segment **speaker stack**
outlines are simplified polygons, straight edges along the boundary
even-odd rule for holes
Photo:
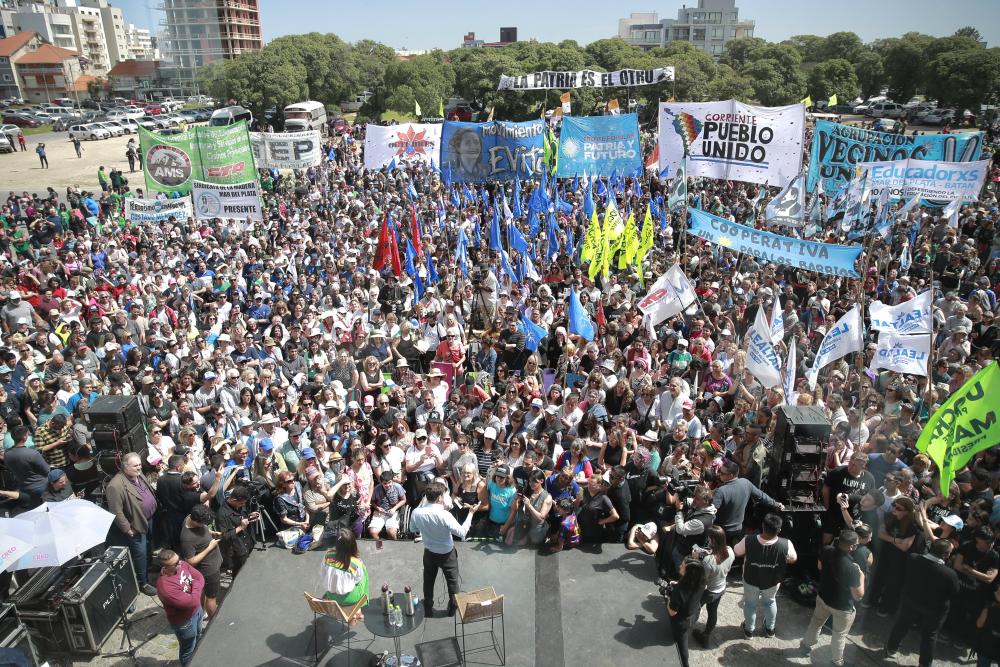
[[[770,488],[785,505],[787,511],[813,512],[823,510],[822,505],[818,501],[818,490],[821,474],[824,468],[824,450],[829,441],[831,423],[823,411],[815,406],[794,406],[782,405],[777,410],[777,421],[773,440]]]
[[[98,397],[89,408],[89,419],[96,451],[95,456],[100,466],[107,472],[112,473],[117,472],[121,457],[130,452],[138,453],[145,462],[148,444],[138,400],[135,396],[110,395]]]

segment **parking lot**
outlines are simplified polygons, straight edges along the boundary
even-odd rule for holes
[[[95,141],[83,141],[83,158],[77,158],[67,132],[49,133],[27,136],[28,151],[0,155],[0,160],[5,176],[1,195],[5,196],[10,192],[44,192],[46,186],[51,186],[64,195],[66,186],[76,185],[84,189],[98,190],[97,177],[98,167],[103,165],[108,172],[113,167],[121,168],[133,187],[144,187],[142,174],[138,171],[133,174],[128,174],[128,163],[125,155],[128,136]],[[42,169],[34,150],[38,143],[45,143],[50,169]]]

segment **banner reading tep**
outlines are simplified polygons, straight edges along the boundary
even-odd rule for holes
[[[699,176],[721,179],[730,179],[783,187],[800,172],[805,128],[805,112],[802,104],[779,107],[756,107],[730,100],[704,103],[661,103],[659,111],[659,170],[666,169],[665,178],[673,178],[679,165],[687,158],[689,178]]]
[[[392,163],[411,162],[439,163],[440,156],[442,124],[426,124],[406,123],[392,126],[368,125],[366,129],[364,164],[368,169],[380,169]]]
[[[192,197],[196,216],[200,221],[213,218],[262,221],[261,201],[256,181],[242,184],[228,185],[221,185],[198,181],[193,181]]]
[[[125,207],[125,216],[128,221],[138,224],[157,224],[165,222],[171,217],[178,221],[185,221],[192,216],[191,200],[187,197],[166,200],[152,199],[138,199],[129,197],[124,199]]]
[[[601,177],[616,174],[620,176],[633,176],[642,173],[642,155],[636,114],[625,114],[614,116],[598,116],[584,117],[564,116],[562,123],[558,152],[556,176],[562,178],[588,175]]]
[[[879,196],[883,188],[889,188],[891,198],[903,198],[908,200],[918,196],[924,199],[950,201],[961,199],[965,202],[975,202],[984,184],[990,161],[984,160],[972,162],[949,162],[908,159],[889,162],[877,162],[863,163],[859,166],[868,172],[866,186],[871,189],[873,197]]]
[[[693,208],[688,208],[691,223],[689,233],[726,248],[772,262],[814,272],[855,278],[859,277],[854,265],[862,249],[860,245],[847,246],[821,243],[783,236],[754,229]]]
[[[251,145],[257,168],[301,169],[319,165],[323,159],[322,140],[318,130],[281,133],[268,133],[250,132]]]
[[[525,90],[568,89],[586,87],[622,87],[648,85],[674,81],[674,67],[669,67],[642,70],[626,69],[609,72],[601,72],[589,70],[575,71],[541,71],[526,75],[501,75],[497,90]]]
[[[538,176],[542,171],[544,154],[543,139],[545,125],[542,119],[524,122],[491,121],[486,123],[445,122],[442,133],[440,167],[443,178],[459,182],[478,182],[504,180],[512,180],[518,177],[527,179]]]

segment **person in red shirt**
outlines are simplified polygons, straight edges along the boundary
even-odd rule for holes
[[[180,558],[176,552],[163,548],[159,553],[158,558],[161,568],[161,573],[156,583],[157,594],[162,604],[168,620],[179,642],[179,659],[182,667],[186,667],[190,662],[202,633],[202,620],[204,613],[201,605],[204,577],[196,568]]]

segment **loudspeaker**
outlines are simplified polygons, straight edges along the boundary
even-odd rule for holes
[[[148,445],[145,430],[141,423],[125,433],[114,430],[93,430],[94,443],[98,453],[102,451],[115,452],[119,451],[123,453],[134,452],[141,454],[144,459]]]
[[[786,447],[794,446],[796,440],[826,442],[829,438],[832,428],[830,420],[821,409],[816,406],[796,406],[782,405],[777,408],[776,425],[774,436],[774,450],[776,458],[780,458]]]
[[[89,408],[89,421],[93,431],[116,431],[123,433],[130,431],[142,424],[142,415],[139,405],[138,399],[134,396],[111,395],[98,397]]]
[[[798,407],[784,405],[777,408],[777,418],[771,454],[772,458],[768,489],[773,496],[783,502],[789,511],[813,512],[823,508],[817,504],[817,489],[823,469],[824,449],[829,440],[832,425],[823,411],[815,406]]]

